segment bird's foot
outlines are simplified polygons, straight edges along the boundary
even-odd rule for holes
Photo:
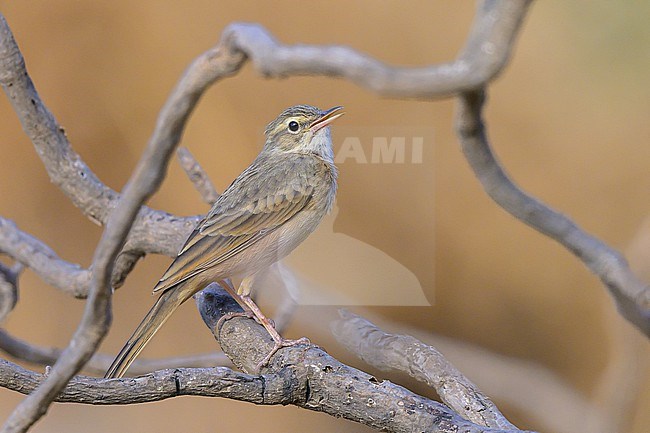
[[[249,311],[240,311],[238,312],[228,312],[218,319],[215,329],[220,330],[224,322],[233,318],[238,317],[243,317],[256,319],[256,318],[253,312]]]
[[[274,337],[274,346],[269,352],[256,366],[256,371],[259,375],[259,373],[263,367],[267,366],[272,357],[277,353],[277,351],[284,347],[288,347],[303,344],[307,345],[311,344],[310,340],[306,337],[302,337],[295,340],[280,338],[280,340],[276,340]]]

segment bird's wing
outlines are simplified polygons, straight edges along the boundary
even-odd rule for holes
[[[165,290],[234,256],[266,236],[271,231],[277,229],[310,204],[316,184],[307,174],[312,167],[308,160],[286,158],[281,161],[263,160],[258,159],[250,167],[243,172],[217,200],[208,214],[192,233],[174,261],[154,289],[154,292]],[[273,170],[275,175],[269,176],[269,170]]]

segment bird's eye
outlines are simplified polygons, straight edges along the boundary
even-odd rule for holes
[[[295,121],[290,121],[288,125],[288,128],[290,132],[295,133],[299,131],[300,127],[299,123]]]

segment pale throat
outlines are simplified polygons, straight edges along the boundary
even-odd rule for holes
[[[316,132],[315,134],[305,145],[301,146],[304,150],[315,153],[322,157],[327,163],[334,164],[334,156],[330,131],[329,127],[324,127]]]

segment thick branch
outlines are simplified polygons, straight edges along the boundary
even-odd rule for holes
[[[163,400],[172,397],[184,395],[196,395],[214,397],[222,397],[258,403],[277,404],[287,404],[287,395],[273,395],[269,390],[278,382],[283,383],[287,379],[271,375],[252,376],[236,372],[226,367],[216,367],[214,368],[185,368],[162,370],[136,378],[114,379],[109,380],[82,376],[75,376],[55,400],[55,401],[97,405],[131,404]],[[32,393],[48,376],[30,371],[4,360],[0,360],[0,369],[8,374],[0,374],[0,386],[25,394]],[[281,387],[276,385],[276,389]]]
[[[290,404],[363,423],[374,428],[395,432],[411,432],[415,431],[440,432],[461,431],[467,433],[523,433],[519,430],[487,428],[467,421],[442,404],[414,394],[404,388],[386,381],[380,381],[370,375],[341,363],[316,346],[302,345],[282,349],[273,357],[269,366],[261,376],[254,376],[236,372],[224,367],[194,369],[186,368],[159,371],[135,378],[105,379],[77,376],[64,388],[55,401],[89,404],[130,404],[161,400],[182,395],[195,395],[230,398],[265,405]],[[259,324],[249,318],[235,318],[224,322],[219,330],[214,328],[222,314],[239,310],[237,304],[224,292],[213,285],[196,296],[199,309],[203,318],[235,363],[246,368],[252,368],[273,344],[271,338]],[[0,360],[0,386],[26,394],[34,391],[45,377],[4,360]]]
[[[380,381],[366,373],[341,363],[315,345],[300,345],[283,348],[272,357],[268,367],[262,371],[286,375],[292,379],[281,392],[301,396],[291,403],[307,409],[319,411],[365,424],[376,429],[394,432],[412,432],[416,431],[439,432],[457,431],[472,432],[520,431],[515,428],[491,429],[467,421],[444,405],[417,395],[398,385],[385,381]],[[246,371],[254,370],[257,364],[273,346],[272,340],[263,328],[252,319],[239,317],[218,323],[221,316],[227,312],[240,309],[223,290],[212,285],[195,296],[202,317],[234,364]]]
[[[533,228],[559,242],[583,261],[587,267],[601,279],[613,296],[622,315],[641,330],[646,336],[650,336],[650,286],[639,280],[630,269],[622,255],[598,239],[585,232],[570,219],[554,210],[520,189],[507,175],[497,160],[490,147],[482,119],[482,109],[484,101],[484,95],[482,91],[463,93],[459,98],[456,126],[463,151],[474,172],[490,197],[511,214]]]
[[[332,324],[333,332],[338,341],[370,365],[385,371],[392,369],[404,372],[434,388],[444,402],[463,417],[480,425],[504,429],[517,429],[501,413],[494,403],[457,369],[436,349],[423,343],[412,336],[388,334],[383,331],[367,320],[341,309],[340,313],[342,319]]]

